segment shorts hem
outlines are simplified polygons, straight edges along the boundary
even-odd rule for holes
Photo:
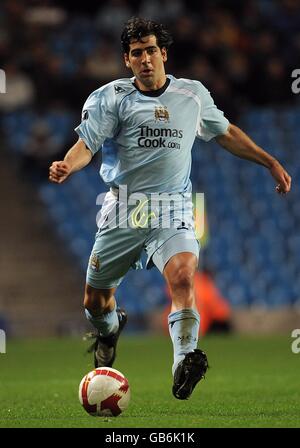
[[[100,282],[92,281],[90,280],[92,279],[87,279],[85,283],[93,288],[98,289],[106,289],[117,288],[120,284],[122,280],[122,278],[119,282],[115,282],[103,284],[99,285]]]
[[[199,259],[200,246],[196,238],[191,244],[190,240],[188,244],[186,240],[181,240],[177,241],[176,246],[170,247],[166,246],[164,250],[164,244],[152,254],[152,256],[148,263],[151,263],[148,268],[151,268],[153,263],[158,269],[162,274],[164,269],[164,268],[167,263],[170,259],[173,256],[180,253],[186,252],[194,254],[197,258],[198,261]],[[158,253],[159,250],[162,253]],[[171,237],[168,241],[172,239]]]

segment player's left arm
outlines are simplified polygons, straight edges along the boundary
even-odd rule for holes
[[[265,151],[254,142],[248,135],[235,125],[231,124],[230,123],[226,133],[216,137],[216,140],[220,145],[233,154],[241,158],[249,160],[262,165],[269,169],[270,173],[277,183],[276,189],[278,193],[285,194],[289,192],[291,188],[291,177],[279,162],[279,161]]]

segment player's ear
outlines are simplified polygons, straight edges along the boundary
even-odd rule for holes
[[[161,48],[161,51],[163,62],[166,62],[167,60],[167,51],[165,47]]]
[[[126,53],[124,53],[124,59],[126,67],[129,68],[131,67],[129,60],[128,54]]]

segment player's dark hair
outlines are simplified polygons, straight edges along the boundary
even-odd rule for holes
[[[150,20],[145,19],[136,17],[132,17],[125,25],[125,27],[121,35],[121,40],[123,52],[128,54],[130,49],[130,45],[131,41],[141,41],[142,38],[151,35],[155,35],[157,40],[157,44],[160,49],[164,48],[168,49],[172,43],[173,39],[170,33],[163,25]]]

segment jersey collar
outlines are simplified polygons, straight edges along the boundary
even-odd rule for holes
[[[165,84],[159,89],[150,91],[141,91],[135,83],[135,78],[131,78],[132,83],[133,85],[142,95],[150,97],[157,97],[161,95],[165,92],[169,85],[171,81],[170,78],[167,77]]]

